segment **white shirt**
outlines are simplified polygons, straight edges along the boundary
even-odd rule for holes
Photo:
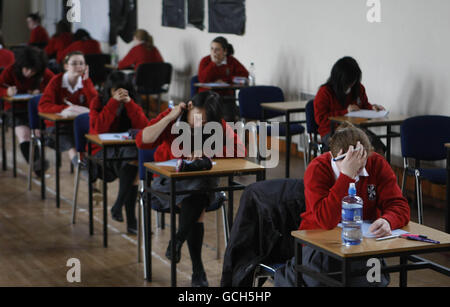
[[[227,65],[227,57],[223,58],[225,59],[217,66]]]
[[[68,72],[65,72],[62,79],[62,88],[66,88],[71,94],[73,94],[79,90],[83,89],[82,77],[80,76],[79,76],[76,84],[75,87],[72,88],[69,82],[68,77]]]
[[[336,180],[337,180],[340,174],[340,172],[335,161],[334,162],[332,157],[331,159],[331,164],[334,174]],[[360,176],[365,177],[369,177],[369,175],[365,167],[364,167],[362,171],[356,176],[355,181],[358,182]]]

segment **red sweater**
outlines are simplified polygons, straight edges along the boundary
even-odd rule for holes
[[[64,59],[66,55],[74,51],[81,51],[84,55],[91,54],[101,54],[101,47],[99,42],[95,40],[88,40],[84,41],[76,41],[71,44],[65,49],[60,54],[57,59],[57,60],[60,64]]]
[[[357,100],[352,100],[348,94],[345,106],[342,106],[333,91],[329,86],[323,85],[319,90],[315,98],[314,103],[314,113],[316,122],[319,126],[318,131],[322,137],[326,135],[331,132],[331,128],[330,124],[329,117],[334,116],[343,116],[348,113],[347,109],[349,105],[354,104],[358,105],[360,109],[372,109],[372,105],[368,101],[365,89],[363,85],[361,85],[360,95]]]
[[[119,132],[125,132],[123,131],[118,131],[119,125],[120,124],[117,115],[117,110],[121,103],[115,99],[111,98],[103,108],[100,98],[98,96],[92,100],[90,106],[90,129],[89,134],[97,134]],[[127,112],[128,117],[131,121],[132,125],[132,129],[144,129],[148,124],[148,120],[141,107],[136,104],[132,99],[129,103],[125,103],[124,106]],[[94,144],[92,147],[92,153],[95,155],[102,148]]]
[[[40,25],[37,25],[31,32],[30,38],[29,40],[29,44],[42,43],[48,43],[49,39],[49,36],[45,28]]]
[[[154,46],[150,51],[143,43],[131,49],[129,53],[120,61],[118,65],[118,69],[125,69],[134,66],[135,71],[141,64],[148,63],[162,63],[163,59],[158,49]]]
[[[305,230],[322,229],[329,230],[335,228],[341,220],[341,202],[344,197],[348,195],[349,184],[356,181],[341,173],[336,181],[331,164],[331,154],[328,152],[313,160],[307,169],[304,177],[306,206],[306,212],[301,215],[302,219],[300,230]],[[384,158],[376,153],[372,153],[369,157],[366,165],[366,169],[370,176],[366,177],[360,176],[358,182],[356,183],[357,195],[363,199],[363,219],[373,221],[381,217],[387,220],[390,224],[392,230],[398,229],[407,225],[410,219],[410,209],[407,201],[403,196],[397,183],[397,179],[390,166]],[[376,194],[369,195],[369,191],[375,190]]]
[[[64,103],[64,98],[73,104],[82,106],[89,107],[89,102],[97,96],[97,92],[91,80],[89,79],[81,81],[84,87],[71,94],[68,89],[63,87],[63,80],[64,72],[54,76],[46,88],[39,103],[38,110],[42,113],[60,113],[69,106]],[[50,121],[46,121],[46,126],[49,127],[54,126],[54,123]]]
[[[4,68],[14,64],[15,60],[15,57],[13,52],[7,49],[1,48],[0,51],[0,68]]]
[[[148,144],[144,144],[142,138],[143,131],[139,132],[136,138],[136,144],[138,148],[143,149],[152,149],[157,148],[154,155],[154,162],[161,162],[171,160],[176,158],[171,151],[171,147],[172,143],[178,136],[171,133],[172,126],[176,122],[174,121],[166,127],[166,128],[157,139],[154,143]],[[224,132],[228,136],[233,136],[234,148],[233,156],[238,157],[246,154],[245,147],[240,139],[237,135],[226,122],[222,119],[222,128]],[[157,123],[172,111],[169,109],[159,114],[157,118],[151,120],[148,126],[151,126]],[[223,156],[226,157],[226,141],[223,148]]]
[[[237,59],[232,56],[227,56],[227,64],[218,66],[212,61],[210,56],[205,56],[201,61],[199,67],[198,74],[198,78],[200,83],[208,83],[215,82],[218,80],[222,80],[227,83],[231,84],[234,77],[248,77],[249,74],[247,70]],[[225,91],[216,91],[221,95],[225,96],[229,96],[234,94],[234,90],[227,90]],[[199,92],[207,91],[207,89],[203,88],[199,88]]]
[[[36,81],[35,77],[27,79],[19,79],[14,70],[14,65],[11,65],[4,70],[0,76],[0,97],[7,96],[7,87],[4,85],[16,86],[19,94],[26,94],[34,90],[38,89],[42,92],[53,77],[54,73],[48,69],[46,69],[42,78],[37,84],[39,86],[35,86]],[[10,110],[11,106],[9,102],[5,101],[5,110]]]
[[[57,36],[53,36],[46,47],[45,50],[48,56],[56,55],[56,58],[59,58],[61,53],[73,42],[73,34],[68,32],[64,32]]]

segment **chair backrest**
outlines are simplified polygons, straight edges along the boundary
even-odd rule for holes
[[[272,102],[284,102],[284,96],[282,91],[279,87],[271,86],[252,86],[250,87],[244,88],[239,91],[239,106],[241,118],[249,120],[258,120],[262,119],[262,109],[260,105],[261,103]],[[267,119],[283,115],[283,113],[270,111],[266,111],[266,119]]]
[[[85,56],[86,64],[89,65],[89,76],[92,81],[95,85],[99,85],[105,82],[107,78],[109,71],[105,66],[107,64],[111,64],[111,56],[108,54],[87,54]]]
[[[28,112],[29,122],[29,126],[31,130],[39,129],[39,121],[38,108],[39,102],[42,96],[43,95],[38,95],[34,97],[28,102]]]
[[[444,145],[446,143],[450,143],[450,117],[434,115],[428,115],[426,116],[418,116],[410,118],[404,121],[401,126],[401,140],[402,156],[405,158],[413,158],[418,160],[431,161],[441,160],[446,158],[447,151]]]
[[[317,134],[318,132],[318,126],[315,120],[314,111],[314,100],[310,100],[307,104],[305,109],[306,119],[307,132],[311,134]]]
[[[199,80],[197,75],[196,75],[192,77],[190,82],[191,94],[191,98],[195,96],[198,92],[198,87],[194,86],[194,84],[199,83]]]
[[[154,160],[154,154],[156,150],[157,149],[149,150],[144,150],[140,149],[138,153],[139,174],[140,180],[145,180],[145,170],[144,163],[153,162]]]
[[[147,64],[142,64],[137,68],[135,83],[136,81],[137,90],[139,94],[159,94],[168,92],[169,86],[171,82],[172,74],[172,65],[168,63],[145,63]]]
[[[89,133],[89,129],[90,125],[89,120],[89,113],[85,113],[80,115],[75,118],[74,123],[74,129],[75,147],[77,151],[77,152],[81,153],[85,152],[86,144],[86,140],[85,135]]]

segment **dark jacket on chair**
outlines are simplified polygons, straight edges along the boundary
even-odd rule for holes
[[[231,233],[230,239],[225,252],[221,284],[224,287],[252,287],[253,273],[257,264],[262,263],[270,264],[275,263],[283,263],[294,256],[294,240],[290,232],[297,230],[300,224],[300,215],[305,209],[304,189],[303,180],[287,179],[280,179],[254,183],[246,188],[241,198],[239,209]]]

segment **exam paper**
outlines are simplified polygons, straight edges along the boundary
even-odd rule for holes
[[[171,160],[163,162],[156,163],[156,165],[161,166],[163,166],[176,167],[178,159],[174,159],[172,160]],[[191,161],[185,160],[188,164],[193,162]],[[213,162],[212,165],[216,165],[216,162]]]
[[[368,118],[381,118],[386,117],[389,113],[389,111],[384,110],[384,111],[364,110],[360,110],[358,111],[350,112],[345,115],[345,116],[349,117]]]
[[[127,139],[129,138],[129,133],[127,132],[123,132],[125,133],[111,133],[99,134],[99,138],[103,141],[113,141]]]
[[[369,230],[369,229],[372,224],[371,222],[365,221],[364,220],[362,227],[363,237],[370,238],[376,238],[376,236],[372,234]],[[399,236],[403,234],[407,234],[409,232],[399,229],[395,230],[393,230],[391,235],[394,236],[398,235]],[[338,227],[342,228],[342,224],[341,222],[338,226]]]

